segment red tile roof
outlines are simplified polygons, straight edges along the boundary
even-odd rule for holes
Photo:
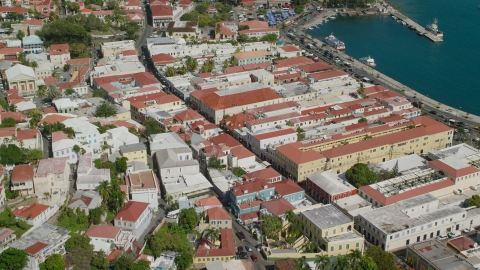
[[[12,175],[11,179],[13,183],[18,182],[20,182],[33,181],[34,173],[34,166],[30,165],[18,165],[14,167],[12,171]]]
[[[74,65],[89,65],[91,60],[91,58],[76,58],[78,59],[73,59],[67,60],[67,64]]]
[[[52,114],[44,117],[39,123],[39,125],[43,124],[44,123],[54,124],[57,123],[61,123],[66,120],[71,118],[73,117],[66,116],[59,114]]]
[[[243,146],[238,146],[236,147],[231,149],[231,153],[232,155],[237,157],[238,159],[239,160],[251,157],[252,157],[256,156],[246,148]]]
[[[288,180],[284,180],[277,182],[273,183],[272,185],[275,189],[276,192],[283,196],[286,196],[291,194],[300,192],[304,192],[304,190],[292,180],[290,179],[286,179]]]
[[[151,5],[151,9],[152,17],[162,17],[173,16],[173,14],[171,6],[161,5]]]
[[[286,211],[295,209],[295,207],[289,202],[285,199],[283,198],[279,198],[281,199],[268,201],[262,203],[262,208],[266,209],[271,213],[276,216],[280,216],[285,214]]]
[[[244,113],[239,113],[222,120],[221,123],[224,123],[225,127],[230,130],[234,130],[235,129],[244,127],[246,123],[247,122],[255,119],[253,115]]]
[[[281,177],[283,176],[274,169],[270,167],[268,168],[245,174],[242,176],[247,180],[269,180],[273,178]]]
[[[345,72],[340,70],[331,70],[333,71],[328,71],[316,73],[309,74],[308,77],[312,78],[315,80],[323,80],[341,76],[347,75],[349,74]]]
[[[298,66],[298,68],[303,70],[308,73],[323,71],[327,70],[332,69],[332,66],[324,62],[315,62],[306,65],[302,65]]]
[[[210,208],[205,211],[205,213],[209,220],[231,220],[231,218],[228,214],[224,208]]]
[[[434,160],[429,162],[430,165],[437,168],[442,171],[446,174],[452,176],[453,178],[457,178],[476,173],[480,171],[480,170],[470,165],[468,165],[462,168],[458,169],[456,169],[445,163],[441,160]]]
[[[154,55],[151,57],[154,63],[160,65],[172,64],[175,62],[175,58],[172,56],[168,54],[161,53],[161,54]]]
[[[461,237],[454,239],[448,241],[447,244],[452,246],[457,250],[460,252],[474,248],[476,243],[464,236],[461,236]]]
[[[288,129],[283,129],[271,132],[264,133],[255,135],[254,136],[256,139],[261,140],[273,138],[282,136],[296,134],[296,132],[295,130],[291,128],[286,128]]]
[[[121,229],[120,227],[117,227],[109,225],[96,225],[92,224],[88,230],[86,231],[85,235],[89,237],[107,238],[114,239],[118,235]]]
[[[22,123],[27,121],[26,116],[24,115],[20,112],[0,112],[0,119],[10,118],[14,119],[16,123]]]
[[[0,12],[19,13],[28,13],[28,9],[27,8],[15,7],[1,6],[0,8]]]
[[[281,96],[273,90],[267,87],[255,90],[228,95],[221,96],[216,93],[218,92],[211,93],[203,97],[202,96],[202,101],[209,107],[215,110],[220,110],[230,108],[236,106],[242,106],[260,102],[273,100],[281,98]]]
[[[277,68],[287,67],[303,65],[311,63],[315,62],[314,61],[308,58],[302,56],[300,57],[295,57],[287,59],[279,60],[278,59],[274,65]]]
[[[281,46],[280,48],[286,52],[300,52],[300,49],[298,47],[291,45],[287,46]]]
[[[50,45],[50,49],[49,51],[50,55],[56,55],[69,54],[69,44],[65,43],[63,44],[54,44]]]
[[[224,146],[216,145],[206,145],[202,150],[204,153],[205,151],[205,156],[208,158],[214,156],[218,157],[222,157],[227,156],[225,152],[224,151]]]
[[[258,180],[251,182],[245,182],[242,184],[236,184],[236,186],[230,188],[236,196],[241,196],[245,194],[248,194],[255,193],[261,190],[265,189],[265,187],[270,188],[274,188],[268,182],[268,180],[266,180],[260,179],[262,180]],[[248,193],[243,193],[246,192]]]
[[[40,20],[32,19],[30,20],[26,20],[22,22],[22,24],[29,25],[43,26],[44,24],[44,22]]]
[[[386,196],[379,192],[375,189],[369,186],[363,186],[358,189],[362,191],[380,203],[385,206],[395,203],[399,201],[404,200],[418,196],[424,194],[448,187],[452,186],[455,184],[452,179],[448,178],[444,180],[429,184],[413,189],[394,195],[386,197]]]
[[[23,130],[17,131],[17,141],[22,141],[36,138],[36,136],[40,136],[39,133],[40,132],[36,129],[30,129],[28,130]]]
[[[138,72],[140,73],[135,73],[130,76],[141,86],[143,86],[155,84],[159,84],[159,82],[151,73],[147,72]]]
[[[220,134],[220,135],[210,138],[210,142],[211,141],[217,145],[222,144],[224,144],[229,147],[233,147],[240,146],[241,144],[231,136],[228,134]]]
[[[128,221],[135,222],[139,219],[142,213],[148,208],[149,204],[150,203],[139,202],[133,201],[129,201],[115,217],[114,219],[116,220],[120,220],[120,219]]]
[[[55,158],[41,159],[39,162],[36,173],[35,177],[46,177],[49,173],[56,174],[63,174],[65,170],[65,168],[68,162],[68,158],[66,157],[60,157]]]
[[[222,205],[220,201],[219,201],[217,197],[213,196],[210,197],[201,199],[196,202],[195,201],[195,205],[198,207],[205,206],[218,206],[222,207]]]
[[[32,206],[22,208],[18,208],[12,211],[13,214],[17,217],[21,217],[25,218],[32,219],[32,220],[39,216],[40,214],[47,210],[51,206],[35,203],[31,205]]]
[[[25,251],[26,252],[31,255],[35,255],[36,254],[45,248],[49,245],[41,242],[38,242],[26,248]]]
[[[59,140],[68,139],[68,135],[66,134],[62,131],[57,131],[52,133],[52,143],[59,141]]]
[[[123,251],[122,250],[118,250],[117,249],[113,250],[107,257],[107,259],[111,264],[114,261],[123,254]]]
[[[188,121],[199,120],[204,119],[204,117],[196,111],[191,109],[189,109],[175,115],[174,118],[176,120],[181,123]]]
[[[120,120],[118,120],[114,122],[111,124],[118,127],[121,126],[122,126],[126,127],[130,129],[130,128],[137,129],[137,126],[134,124],[130,123],[126,121]]]
[[[296,164],[301,164],[314,161],[321,159],[325,159],[324,155],[321,154],[316,151],[312,150],[302,151],[300,150],[292,144],[285,144],[287,145],[282,145],[276,148],[276,152],[277,151],[282,154],[288,158],[293,162]]]
[[[15,231],[8,228],[1,228],[0,231],[0,241],[3,241],[4,240],[15,232]]]
[[[204,246],[207,244],[201,244],[198,248],[195,257],[216,257],[231,256],[231,257],[235,256],[235,251],[233,229],[221,229],[220,232],[221,237],[220,238],[221,244],[220,248],[214,249],[216,248],[208,248]]]

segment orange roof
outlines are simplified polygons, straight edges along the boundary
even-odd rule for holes
[[[268,180],[274,178],[281,177],[283,176],[274,169],[270,167],[268,168],[245,174],[242,176],[247,180]]]
[[[316,151],[312,150],[302,151],[296,147],[292,144],[288,144],[277,147],[276,150],[284,155],[296,164],[301,164],[314,161],[325,158],[324,156]]]
[[[68,135],[62,131],[55,131],[57,132],[53,132],[51,138],[52,136],[52,143],[59,141],[59,140],[68,139]]]
[[[212,257],[235,256],[235,251],[234,240],[233,229],[221,229],[220,232],[221,237],[220,238],[221,244],[220,248],[208,248],[204,246],[207,244],[201,244],[198,248],[195,257]]]
[[[32,206],[22,208],[18,208],[12,211],[13,214],[17,217],[21,217],[30,219],[34,219],[49,208],[51,206],[35,203],[31,205]]]
[[[299,52],[300,50],[299,48],[293,45],[288,45],[290,46],[284,46],[280,47],[283,51],[288,52]]]
[[[26,116],[24,115],[20,112],[0,112],[0,119],[10,118],[14,119],[16,123],[26,122]]]
[[[314,61],[308,58],[302,56],[300,57],[296,57],[280,60],[276,60],[274,66],[277,68],[287,67],[296,66],[312,63],[314,62]]]
[[[181,123],[182,123],[186,121],[190,121],[197,120],[205,118],[204,117],[196,111],[191,109],[189,109],[175,115],[174,118],[176,120]]]
[[[203,206],[220,206],[221,208],[222,204],[221,203],[216,196],[210,196],[212,197],[204,198],[199,200],[194,204],[198,207]]]
[[[38,242],[26,248],[25,251],[26,252],[31,255],[35,255],[36,254],[45,248],[49,245],[41,242]]]
[[[367,194],[380,203],[385,206],[395,203],[399,201],[404,200],[411,198],[441,189],[451,186],[455,184],[452,179],[448,178],[444,180],[427,184],[417,188],[402,192],[398,194],[387,197],[375,189],[370,186],[363,186],[358,189],[362,191]]]
[[[259,51],[254,51],[235,53],[233,56],[238,60],[243,60],[247,59],[263,57],[271,54],[269,52],[265,50],[257,50]]]
[[[151,58],[155,64],[173,64],[175,60],[176,59],[172,56],[168,54],[161,53],[159,54],[153,55]]]
[[[231,130],[239,128],[244,127],[246,122],[255,119],[253,116],[254,115],[243,113],[239,113],[222,120],[221,122],[224,123],[227,129]]]
[[[272,184],[275,189],[275,191],[283,196],[284,196],[299,192],[304,192],[304,190],[298,185],[293,181],[290,179],[286,179],[288,180],[283,180]]]
[[[137,51],[135,50],[125,50],[121,53],[125,56],[137,55]]]
[[[18,182],[33,181],[34,171],[34,166],[30,165],[18,165],[13,168],[12,173],[11,181],[14,182]]]
[[[332,69],[332,66],[324,62],[315,62],[310,64],[302,65],[298,66],[298,68],[303,70],[308,73],[317,72]]]
[[[171,6],[163,5],[154,5],[152,6],[151,7],[151,12],[153,17],[160,17],[173,16],[172,8]]]
[[[52,55],[56,55],[69,54],[69,44],[65,43],[63,44],[54,44],[50,45],[50,48],[49,53]]]
[[[238,159],[238,160],[247,158],[251,157],[255,157],[255,154],[254,154],[248,150],[248,149],[241,145],[231,149],[231,153],[232,155],[237,157]]]
[[[271,213],[276,216],[280,216],[285,214],[286,211],[295,209],[295,207],[289,202],[284,198],[282,197],[281,199],[268,201],[262,203],[262,208],[266,209]]]
[[[148,208],[149,204],[150,203],[139,202],[133,201],[129,201],[115,217],[114,219],[116,220],[120,220],[120,219],[128,221],[135,222],[139,219],[143,212]]]
[[[21,130],[17,131],[17,141],[21,141],[20,142],[25,140],[32,139],[36,138],[36,136],[40,136],[39,133],[40,132],[36,129],[31,129],[27,130]]]
[[[205,211],[205,213],[209,220],[231,220],[231,218],[225,210],[226,209],[220,208],[210,208]]]
[[[112,226],[108,225],[96,225],[92,224],[85,234],[87,236],[92,237],[107,238],[114,239],[119,233],[121,228],[119,227]]]
[[[455,178],[461,177],[475,173],[479,172],[480,170],[470,165],[468,165],[462,168],[456,169],[445,163],[441,160],[433,160],[429,162],[430,165],[435,167],[447,174]]]
[[[107,260],[111,263],[117,259],[117,258],[123,254],[123,251],[122,250],[118,250],[117,249],[113,250],[107,257]]]
[[[201,99],[209,94],[214,92],[219,91],[219,89],[215,87],[214,88],[210,88],[194,91],[190,94],[191,97],[195,97],[196,99],[201,100]],[[204,73],[203,73],[199,75],[206,74]]]
[[[137,129],[137,126],[134,124],[130,123],[126,121],[120,120],[118,120],[114,122],[111,124],[118,127],[121,126],[122,126],[126,127],[130,129],[130,128]]]
[[[333,71],[328,71],[316,73],[313,73],[308,75],[309,77],[314,79],[315,80],[323,80],[327,79],[342,76],[347,75],[349,74],[345,72],[340,70],[331,70]]]
[[[31,25],[43,26],[44,22],[40,20],[32,19],[30,20],[26,20],[22,22],[22,24]]]
[[[261,29],[269,28],[268,22],[264,21],[257,20],[253,20],[251,21],[239,22],[238,25],[241,26],[249,26],[249,28],[250,30]],[[274,30],[273,28],[270,29]]]
[[[90,63],[91,59],[92,58],[76,58],[78,59],[73,59],[67,60],[67,64],[74,65],[88,65]]]
[[[282,98],[279,94],[267,87],[268,88],[263,88],[246,92],[237,93],[229,95],[225,95],[221,96],[214,92],[202,97],[202,101],[209,107],[215,110],[220,110],[230,108],[236,106],[242,106],[255,103],[277,99]]]
[[[230,188],[235,196],[241,196],[245,194],[244,192],[251,193],[255,193],[261,190],[265,189],[265,187],[272,188],[273,188],[270,184],[269,186],[268,180],[261,179],[251,182],[245,182],[242,184],[238,184],[235,186]]]
[[[241,146],[241,143],[240,143],[231,136],[228,134],[220,134],[220,135],[210,138],[210,142],[211,141],[217,145],[224,144],[229,147],[232,147]]]
[[[67,116],[59,114],[52,114],[44,117],[39,123],[39,125],[43,124],[44,123],[54,124],[57,123],[61,123],[66,120],[72,118],[72,117]]]

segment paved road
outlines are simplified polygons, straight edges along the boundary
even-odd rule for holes
[[[142,29],[143,30],[138,39],[136,43],[136,49],[140,56],[142,53],[142,46],[146,45],[146,39],[151,36],[153,32],[152,19],[151,13],[150,6],[148,2],[142,2],[143,4],[142,9],[144,13],[145,20],[144,25]]]
[[[165,213],[164,209],[160,208],[159,208],[157,212],[154,215],[150,223],[142,234],[137,240],[132,250],[135,253],[138,246],[146,244],[145,243],[146,238],[149,234],[150,229],[157,226],[156,224],[158,220],[160,220],[164,218],[165,217]],[[161,199],[159,199],[159,205],[165,205],[165,202]]]

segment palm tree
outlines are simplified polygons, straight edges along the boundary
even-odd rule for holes
[[[187,73],[188,71],[186,67],[185,66],[181,66],[183,67],[179,67],[177,70],[177,73],[183,75]]]
[[[198,62],[189,56],[187,58],[186,65],[187,69],[191,71],[195,71],[198,67]]]
[[[166,70],[166,77],[171,77],[176,75],[176,69],[173,67],[168,67]]]
[[[35,61],[31,62],[30,63],[31,68],[33,68],[35,70],[38,66],[37,62]]]
[[[346,255],[338,255],[335,260],[334,265],[334,269],[337,270],[351,270],[352,268],[351,263],[350,265],[349,257]]]
[[[219,238],[219,232],[217,228],[211,228],[206,235],[206,237],[210,242],[215,243]]]
[[[222,25],[220,24],[222,23],[217,23],[216,27],[215,32],[216,35],[220,35]]]
[[[315,266],[315,270],[327,270],[331,269],[331,261],[328,255],[316,255]]]
[[[353,270],[354,269],[356,268],[356,266],[362,257],[362,254],[360,250],[358,249],[351,249],[348,255],[346,256],[348,256],[350,260],[350,264]]]
[[[231,65],[230,64],[228,60],[227,58],[223,63],[223,67],[226,68],[227,68]]]
[[[52,73],[52,76],[56,78],[57,80],[60,79],[60,75],[61,76],[59,72],[58,74],[58,72],[54,70]]]
[[[297,221],[295,213],[291,210],[287,210],[285,213],[285,217],[288,222],[292,223],[296,221]]]
[[[236,66],[238,63],[237,59],[233,56],[232,56],[229,61],[230,62],[230,66]]]
[[[52,100],[56,99],[57,97],[61,96],[61,94],[57,86],[53,84],[50,84],[47,89],[46,94],[46,96]]]
[[[107,181],[102,181],[95,189],[100,195],[105,202],[108,201],[111,192],[109,184]]]
[[[292,266],[297,270],[309,270],[310,268],[306,263],[306,258],[304,257],[300,257],[302,258],[297,259],[296,263]]]

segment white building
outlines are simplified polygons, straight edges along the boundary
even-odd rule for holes
[[[135,135],[129,132],[127,127],[121,126],[116,128],[112,129],[106,131],[106,134],[108,134],[107,140],[107,144],[111,146],[112,152],[115,152],[119,150],[121,146],[134,144],[138,144],[139,142],[139,138]]]
[[[79,158],[79,154],[74,151],[73,149],[76,144],[80,147],[80,143],[78,141],[71,139],[62,139],[52,143],[52,154],[54,158],[59,158],[66,157],[69,164],[76,164]]]
[[[105,181],[110,182],[110,169],[99,169],[95,168],[93,161],[93,157],[92,152],[84,155],[80,156],[78,164],[77,173],[77,179],[76,184],[77,190],[94,190],[101,182]]]
[[[148,203],[132,201],[129,201],[116,216],[114,219],[114,226],[119,227],[123,230],[132,232],[135,238],[139,238],[144,231],[148,226],[151,220],[153,212],[153,209],[149,208],[150,204]]]
[[[96,208],[100,206],[102,202],[102,199],[98,192],[94,191],[88,191],[78,190],[74,195],[68,204],[69,207],[73,209],[79,208],[84,211],[88,215],[90,210]]]
[[[76,118],[71,118],[66,120],[62,122],[66,127],[70,127],[74,130],[75,134],[75,138],[78,142],[83,143],[87,143],[93,145],[99,146],[99,144],[104,142],[106,136],[109,136],[106,134],[100,134],[96,125],[90,123],[87,117],[78,117]]]
[[[194,174],[199,172],[199,165],[198,161],[193,159],[191,149],[186,147],[184,148],[168,149],[164,149],[156,152],[157,166],[158,164],[159,174],[162,179],[170,177],[178,177],[184,174]]]
[[[11,212],[15,215],[16,219],[20,219],[24,221],[35,228],[41,225],[54,215],[58,210],[58,205],[51,206],[47,205],[35,203],[28,207],[21,206]]]
[[[188,145],[174,132],[170,132],[168,133],[156,134],[150,135],[149,142],[150,140],[150,149],[151,153],[164,149],[168,149],[183,148],[187,147],[188,149]]]
[[[255,133],[248,131],[246,133],[245,140],[253,153],[259,156],[266,150],[268,146],[276,146],[296,142],[298,139],[298,134],[294,129],[290,128],[280,129],[270,130],[266,132],[261,132]]]
[[[130,199],[134,201],[149,203],[151,208],[157,211],[158,209],[158,200],[160,193],[160,188],[157,177],[152,170],[149,169],[145,170],[136,171],[132,172],[129,172],[126,178],[128,182],[129,189]]]
[[[44,223],[39,227],[28,233],[10,245],[10,247],[26,251],[29,255],[27,265],[24,269],[39,269],[39,264],[45,261],[47,257],[54,254],[58,254],[62,256],[66,254],[64,246],[65,242],[70,238],[70,230],[48,223]]]
[[[52,204],[61,201],[62,203],[65,197],[69,190],[69,181],[71,172],[70,165],[67,161],[66,157],[63,158],[57,158],[41,159],[40,161],[33,180],[35,188],[35,194],[40,198],[49,198],[48,201]]]
[[[84,234],[89,237],[94,246],[94,251],[98,251],[105,246],[100,243],[107,243],[110,248],[114,244],[118,248],[120,248],[124,250],[128,250],[132,245],[135,239],[131,232],[121,230],[121,228],[119,227],[107,225],[96,225],[92,224],[89,229]],[[110,252],[106,252],[107,254]]]
[[[450,206],[439,208],[439,200],[429,193],[398,202],[394,204],[375,209],[358,215],[355,224],[356,229],[365,236],[368,241],[378,246],[387,251],[397,250],[414,243],[423,241],[433,239],[440,235],[445,235],[449,232],[461,230],[479,225],[480,220],[478,210],[475,209],[467,210],[458,206]]]
[[[172,202],[177,202],[180,197],[187,196],[190,201],[195,201],[199,199],[205,198],[210,196],[211,194],[212,185],[210,183],[205,177],[202,173],[197,173],[195,174],[188,174],[180,176],[181,177],[162,178],[162,183],[164,187],[165,191],[165,197],[172,196]]]

